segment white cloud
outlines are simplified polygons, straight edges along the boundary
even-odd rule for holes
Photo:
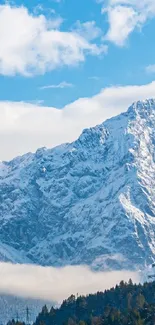
[[[29,13],[27,9],[23,6],[18,7],[7,5],[0,5],[0,74],[7,75],[11,75],[20,74],[25,75],[41,74],[64,65],[74,65],[84,61],[87,54],[94,55],[99,55],[107,51],[107,46],[98,46],[97,44],[90,42],[76,32],[64,32],[59,30],[62,21],[61,17],[48,19],[43,14],[37,16]]]
[[[155,73],[155,64],[151,65],[148,65],[146,68],[146,72],[149,73]]]
[[[2,160],[11,158],[29,151],[35,151],[37,148],[45,146],[50,147],[60,144],[64,142],[68,142],[76,139],[84,128],[96,125],[96,124],[101,123],[106,119],[125,111],[132,102],[137,100],[155,97],[155,81],[149,84],[140,86],[120,86],[105,88],[97,95],[91,98],[82,98],[66,106],[62,109],[57,109],[53,107],[45,107],[33,104],[21,102],[0,102],[0,159]]]
[[[117,6],[113,8],[109,8],[108,13],[110,27],[107,34],[105,38],[110,41],[115,43],[117,45],[122,46],[126,40],[129,34],[133,31],[135,27],[138,23],[139,17],[135,11],[131,7]]]
[[[45,89],[58,89],[71,88],[75,86],[71,83],[69,83],[65,81],[63,82],[62,82],[56,85],[52,84],[54,85],[48,85],[40,87],[40,89],[44,90]]]
[[[140,278],[138,272],[122,271],[100,272],[95,272],[91,271],[88,267],[82,266],[69,266],[62,268],[44,267],[32,265],[22,265],[6,263],[0,263],[0,292],[2,293],[15,295],[23,297],[34,298],[39,298],[51,301],[55,301],[60,302],[64,299],[68,297],[72,294],[80,294],[78,295],[93,293],[110,288],[110,287],[114,286],[122,280],[127,281],[132,278],[134,282],[139,282]]]
[[[94,21],[88,21],[84,23],[82,23],[79,21],[77,21],[74,26],[74,28],[73,30],[83,37],[89,41],[93,40],[101,36],[102,34],[102,30],[98,27],[96,26],[96,22]]]
[[[145,0],[141,1],[135,0],[108,0],[106,4],[101,0],[97,0],[98,3],[103,3],[102,12],[103,14],[107,13],[108,17],[109,27],[108,32],[105,38],[106,39],[120,46],[124,45],[130,34],[137,28],[141,29],[145,22],[149,19],[155,17],[155,0]]]

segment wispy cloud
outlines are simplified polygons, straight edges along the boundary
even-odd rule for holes
[[[94,76],[92,76],[87,79],[92,80],[96,81],[100,80],[100,77]]]
[[[71,83],[65,82],[65,81],[58,84],[54,85],[55,84],[51,85],[47,85],[40,87],[41,90],[48,89],[58,89],[71,88],[75,86]]]
[[[80,294],[78,295],[93,293],[107,289],[114,286],[122,280],[127,281],[132,278],[134,282],[139,282],[140,278],[138,272],[122,271],[100,272],[95,272],[91,271],[88,267],[84,266],[69,266],[62,268],[44,267],[32,265],[24,265],[5,263],[0,263],[0,292],[2,293],[11,294],[23,297],[34,298],[38,298],[53,301],[60,302],[72,294]]]
[[[36,16],[37,15],[41,13],[45,13],[48,14],[46,13],[50,14],[48,13],[55,15],[53,14],[57,14],[56,13],[55,9],[51,8],[47,7],[49,8],[43,6],[43,4],[39,4],[35,6],[33,10],[33,12]]]
[[[99,38],[102,34],[102,29],[97,26],[95,21],[88,21],[83,23],[78,20],[75,24],[72,30],[74,31],[89,41],[92,40]]]
[[[148,65],[145,69],[147,73],[152,74],[150,73],[155,73],[155,64],[151,64],[153,65]]]
[[[60,3],[65,0],[50,0],[53,2],[58,3]]]
[[[26,102],[31,104],[38,105],[43,105],[44,104],[44,100],[38,99],[39,100],[35,99],[37,100],[27,100]]]

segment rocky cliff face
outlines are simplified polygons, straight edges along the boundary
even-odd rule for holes
[[[155,256],[155,100],[134,103],[127,112],[111,119],[96,127],[84,130],[78,140],[70,144],[65,144],[50,150],[40,149],[34,154],[28,153],[9,162],[0,163],[0,260],[10,260],[10,255],[15,263],[18,258],[22,262],[29,261],[43,265],[88,264],[94,267],[107,268],[132,268],[150,263],[154,260]]]

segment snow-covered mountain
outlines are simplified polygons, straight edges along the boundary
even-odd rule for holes
[[[18,259],[44,265],[88,264],[94,267],[130,268],[151,263],[155,257],[155,100],[146,100],[146,101],[134,103],[127,112],[111,119],[96,127],[84,130],[78,140],[70,144],[64,144],[53,149],[41,148],[34,154],[30,153],[9,162],[0,163],[0,256],[1,260]]]

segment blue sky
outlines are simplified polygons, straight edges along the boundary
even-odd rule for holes
[[[89,127],[102,122],[107,118],[126,110],[133,101],[151,97],[155,97],[155,45],[154,39],[155,21],[155,0],[149,0],[96,0],[44,0],[40,1],[34,0],[0,1],[0,4],[0,132],[0,159],[8,159],[29,151],[35,151],[38,147],[45,146],[50,147],[68,141],[74,140],[85,127]]]
[[[141,30],[137,27],[124,42],[123,46],[118,46],[113,42],[103,41],[108,47],[108,53],[96,56],[87,55],[84,62],[79,62],[77,66],[64,66],[42,74],[39,73],[30,77],[26,77],[18,73],[12,76],[0,74],[0,85],[1,89],[0,100],[19,101],[40,101],[48,106],[61,107],[81,97],[89,97],[98,93],[103,88],[112,85],[120,85],[135,84],[140,85],[150,82],[153,78],[153,74],[145,72],[146,67],[155,63],[155,44],[154,39],[155,19],[150,18],[142,26]],[[97,25],[101,30],[103,38],[109,28],[107,14],[101,14],[102,5],[93,0],[63,0],[59,2],[49,0],[43,1],[22,1],[18,0],[13,3],[13,6],[24,6],[29,9],[29,13],[42,14],[52,19],[62,17],[63,21],[60,30],[65,31],[70,31],[78,20],[82,23],[90,21],[95,21]],[[48,85],[57,85],[64,81],[73,84],[74,87],[51,89],[46,89],[42,90],[39,88]],[[55,11],[55,14],[50,12],[51,9]],[[102,41],[98,38],[97,43]]]

